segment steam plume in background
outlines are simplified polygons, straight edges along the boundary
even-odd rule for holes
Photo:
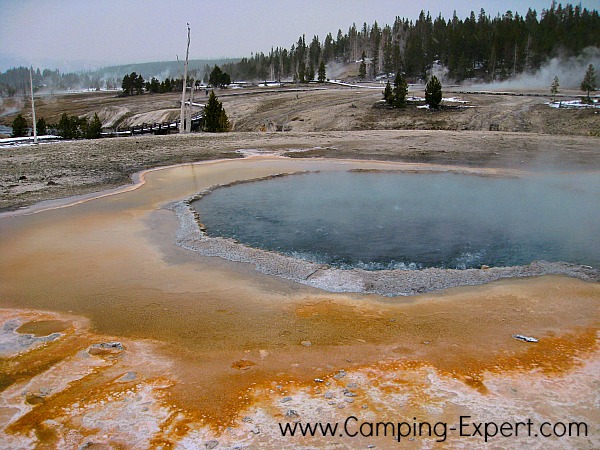
[[[551,84],[555,76],[559,76],[560,89],[579,89],[579,88],[589,64],[591,64],[595,67],[596,71],[600,70],[600,49],[597,47],[586,47],[579,56],[558,56],[551,59],[533,74],[524,73],[505,81],[486,84],[486,87],[497,89],[540,89],[549,90]]]

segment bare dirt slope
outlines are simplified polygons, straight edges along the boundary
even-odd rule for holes
[[[293,131],[327,131],[401,129],[500,131],[596,136],[600,134],[600,116],[597,110],[560,110],[547,107],[547,92],[524,92],[514,91],[512,95],[494,95],[498,93],[474,93],[466,88],[450,87],[444,91],[444,98],[455,98],[466,103],[444,101],[441,112],[417,108],[422,102],[411,103],[405,110],[392,110],[381,107],[383,85],[372,84],[368,87],[352,88],[336,85],[314,85],[310,84],[283,88],[259,88],[219,90],[217,94],[222,101],[229,116],[234,131],[274,130],[283,125]],[[175,119],[179,115],[180,93],[150,94],[119,98],[113,91],[76,94],[39,96],[36,100],[37,116],[45,118],[48,123],[56,123],[63,113],[80,116],[98,114],[105,127],[126,127]],[[30,121],[31,112],[27,102],[7,101],[0,108],[0,124],[9,126],[19,111]],[[410,86],[409,95],[424,96],[423,86]],[[197,91],[195,101],[201,104],[206,98],[205,91]],[[580,92],[562,92],[569,98],[577,98]]]
[[[594,137],[537,135],[529,133],[407,130],[382,130],[378,131],[276,132],[236,132],[220,134],[203,133],[183,135],[154,136],[150,135],[120,138],[52,143],[33,146],[3,148],[0,152],[0,209],[11,209],[31,204],[38,201],[97,191],[129,183],[131,175],[140,170],[160,166],[211,159],[242,157],[240,150],[254,150],[274,152],[293,157],[323,157],[398,161],[481,167],[498,167],[534,170],[600,170],[599,139]]]
[[[593,169],[600,167],[600,114],[598,109],[576,110],[549,108],[543,92],[533,96],[520,92],[504,95],[448,89],[444,96],[443,108],[436,112],[421,107],[423,102],[413,102],[404,110],[388,109],[381,102],[381,86],[373,84],[369,87],[353,88],[335,85],[310,85],[281,88],[258,88],[220,90],[218,94],[229,116],[234,132],[221,135],[206,134],[132,137],[97,141],[64,142],[30,147],[5,147],[0,149],[0,209],[15,208],[42,200],[95,191],[127,183],[134,172],[152,167],[207,159],[239,157],[239,149],[257,149],[282,152],[301,149],[304,153],[292,152],[289,156],[377,159],[489,167]],[[121,98],[112,93],[95,93],[43,96],[36,100],[38,116],[54,123],[63,113],[80,116],[98,114],[106,127],[127,126],[176,119],[179,113],[179,94],[142,95]],[[0,124],[9,125],[19,110],[26,116],[31,113],[26,103],[12,100],[0,106],[8,112],[0,118]],[[411,86],[409,96],[423,96],[422,86]],[[207,93],[199,90],[194,101],[202,103]]]
[[[455,98],[467,103],[444,101],[442,111],[432,111],[419,107],[423,102],[412,103],[404,110],[381,108],[382,89],[355,89],[344,87],[332,87],[322,90],[265,94],[260,96],[246,96],[242,95],[220,96],[236,131],[257,131],[272,124],[289,126],[293,131],[330,131],[396,129],[498,131],[525,132],[552,134],[587,135],[600,133],[600,117],[595,110],[560,110],[547,107],[548,97],[521,95],[466,94],[459,91],[449,91],[443,95],[447,98]],[[424,96],[423,87],[412,86],[408,94],[420,97]]]

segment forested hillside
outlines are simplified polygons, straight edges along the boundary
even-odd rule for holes
[[[64,91],[78,89],[120,89],[123,77],[133,71],[149,80],[154,77],[162,81],[171,78],[182,78],[183,62],[177,61],[163,61],[161,62],[141,63],[106,67],[98,70],[79,73],[62,73],[57,69],[53,70],[47,69],[40,70],[39,68],[33,71],[33,84],[35,90],[43,89],[50,92],[55,91]],[[25,67],[11,68],[0,75],[0,95],[7,96],[18,94],[26,94],[29,90],[29,68]],[[204,76],[204,70],[215,64],[224,64],[238,61],[230,59],[216,59],[214,60],[190,60],[188,73],[193,77],[200,78]]]
[[[269,54],[259,53],[222,68],[236,80],[293,78],[299,81],[313,80],[321,62],[346,64],[364,59],[367,66],[367,77],[403,71],[409,79],[423,79],[436,62],[447,69],[449,78],[459,82],[469,78],[476,78],[488,81],[503,80],[520,73],[535,71],[544,61],[560,52],[567,55],[576,55],[589,46],[600,47],[600,17],[598,11],[570,5],[552,4],[549,9],[539,12],[529,9],[524,16],[510,11],[492,18],[482,8],[477,15],[474,11],[464,20],[455,15],[449,19],[439,16],[434,18],[428,13],[422,12],[416,21],[398,17],[392,25],[381,26],[376,22],[371,25],[364,23],[360,29],[353,24],[345,34],[339,29],[335,38],[330,32],[322,43],[317,35],[309,43],[303,35],[290,49],[280,48],[272,49]]]

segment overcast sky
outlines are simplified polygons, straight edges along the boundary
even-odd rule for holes
[[[250,56],[251,52],[268,52],[273,45],[288,48],[304,33],[308,41],[317,34],[322,40],[329,31],[335,36],[339,28],[345,33],[354,22],[359,28],[364,21],[371,25],[376,19],[379,25],[392,24],[396,16],[406,17],[415,21],[421,10],[429,11],[435,18],[440,12],[448,20],[455,9],[460,18],[465,18],[473,9],[477,15],[481,7],[491,16],[510,10],[524,15],[529,7],[539,11],[549,8],[551,1],[487,0],[472,1],[412,0],[273,0],[269,1],[247,0],[185,0],[179,1],[161,0],[0,0],[0,71],[20,64],[74,70],[85,64],[89,67],[126,63],[171,60],[185,57],[186,21],[191,25],[190,59]],[[585,0],[580,3],[589,9],[598,9],[599,0]]]

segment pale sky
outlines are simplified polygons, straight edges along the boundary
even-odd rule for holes
[[[276,0],[269,1],[247,0],[183,0],[177,1],[161,0],[0,0],[0,71],[18,65],[31,65],[45,67],[56,67],[62,70],[76,70],[85,65],[90,68],[114,64],[172,60],[185,57],[186,33],[186,21],[191,25],[190,59],[250,56],[251,52],[269,52],[271,46],[288,48],[304,33],[308,42],[316,34],[322,41],[329,31],[335,36],[339,28],[346,33],[353,22],[360,28],[365,21],[370,25],[376,20],[379,25],[392,24],[396,16],[417,20],[420,10],[429,11],[434,18],[440,13],[447,19],[452,17],[453,9],[463,19],[473,10],[477,15],[482,6],[491,17],[509,10],[524,15],[530,6],[539,13],[550,6],[552,0],[506,0],[453,1],[431,0],[412,1],[394,0]],[[600,0],[585,0],[580,3],[588,9],[599,9]]]

